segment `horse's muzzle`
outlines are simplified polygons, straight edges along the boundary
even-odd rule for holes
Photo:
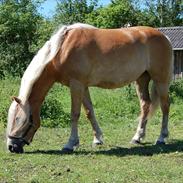
[[[8,139],[8,143],[7,146],[8,150],[12,153],[23,153],[24,152],[23,147],[25,144],[21,141],[17,139]]]
[[[10,145],[9,144],[8,149],[11,153],[23,153],[24,152],[23,147],[16,145],[18,144],[12,144],[14,145]]]

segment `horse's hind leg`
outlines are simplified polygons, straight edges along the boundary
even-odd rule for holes
[[[168,92],[169,84],[167,83],[155,83],[156,88],[160,99],[160,106],[163,114],[162,119],[162,123],[160,135],[157,141],[156,140],[156,144],[164,144],[165,142],[165,138],[169,137],[168,136],[168,124],[169,108],[169,99]]]
[[[84,88],[83,84],[76,80],[72,80],[70,83],[71,101],[71,134],[69,139],[67,143],[64,147],[63,150],[66,151],[72,151],[78,146],[79,146],[78,126],[78,122],[80,115],[82,100],[83,100],[85,87]]]
[[[131,143],[135,144],[140,143],[140,141],[145,135],[146,126],[147,122],[147,118],[149,113],[151,101],[150,99],[148,87],[150,79],[150,78],[149,74],[145,72],[144,74],[143,74],[137,79],[136,84],[136,88],[137,94],[139,98],[141,110],[141,113],[139,117],[139,122],[136,133],[135,134],[131,141]]]
[[[98,124],[95,116],[93,107],[90,95],[88,88],[85,91],[84,97],[83,100],[83,104],[86,114],[87,117],[91,123],[93,130],[94,137],[93,142],[94,147],[96,145],[103,144],[102,136],[102,132]]]

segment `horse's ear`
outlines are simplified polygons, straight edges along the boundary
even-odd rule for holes
[[[17,97],[13,96],[12,99],[12,100],[18,102],[16,103],[21,104],[22,103],[21,99],[20,99]]]

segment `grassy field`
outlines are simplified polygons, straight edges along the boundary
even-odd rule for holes
[[[68,89],[56,85],[50,92],[44,104],[42,113],[43,125],[36,134],[32,144],[25,147],[25,154],[11,154],[7,152],[5,144],[5,130],[7,111],[10,101],[9,96],[17,94],[19,80],[11,79],[0,80],[0,139],[0,183],[5,183],[13,182],[22,183],[26,182],[35,183],[55,182],[62,183],[66,182],[83,183],[157,183],[183,183],[183,135],[182,131],[183,127],[183,114],[182,110],[183,102],[183,92],[182,81],[171,84],[171,102],[170,123],[169,127],[170,131],[170,135],[167,145],[163,146],[156,146],[154,143],[160,132],[160,126],[161,116],[159,110],[153,119],[149,121],[147,128],[147,134],[143,145],[131,145],[129,142],[134,134],[137,126],[136,118],[139,112],[138,101],[133,87],[126,87],[122,89],[114,90],[102,90],[94,88],[91,89],[92,97],[97,117],[104,133],[104,145],[94,148],[91,147],[92,139],[92,132],[91,127],[84,115],[81,116],[79,128],[81,146],[73,154],[65,154],[60,151],[69,136],[70,130],[68,125],[69,121],[70,101]],[[57,113],[57,107],[59,107],[59,116]]]

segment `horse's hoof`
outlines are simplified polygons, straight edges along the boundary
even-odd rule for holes
[[[156,145],[164,145],[167,144],[163,141],[161,141],[157,140],[155,144]]]
[[[92,143],[92,147],[95,148],[95,147],[103,145],[103,142],[101,141],[99,142]]]
[[[65,148],[64,147],[61,151],[62,153],[69,154],[73,153],[75,151],[73,149]]]
[[[129,142],[132,144],[133,144],[137,145],[138,143],[138,145],[142,143],[138,140],[133,139]]]

